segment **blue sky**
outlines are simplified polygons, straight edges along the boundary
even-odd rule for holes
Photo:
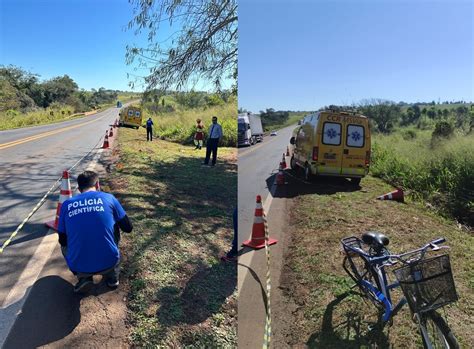
[[[390,1],[386,0],[358,1],[323,1],[239,0],[239,107],[254,111],[270,108],[289,110],[314,110],[325,105],[358,103],[362,99],[379,98],[407,102],[449,100],[474,100],[473,31],[473,1]]]
[[[135,71],[125,64],[126,45],[138,44],[146,47],[146,35],[135,36],[133,30],[124,30],[128,23],[133,18],[132,5],[125,0],[0,0],[0,64],[13,64],[40,75],[40,79],[45,79],[66,74],[73,78],[81,88],[89,89],[103,87],[112,89],[129,90],[127,74],[145,75],[146,71]],[[164,26],[157,39],[169,37],[169,28]]]

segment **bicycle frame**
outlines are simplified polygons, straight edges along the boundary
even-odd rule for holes
[[[404,296],[394,307],[390,291],[395,288],[400,287],[400,283],[397,281],[393,283],[389,284],[385,267],[391,256],[387,254],[380,256],[371,256],[361,249],[346,245],[343,243],[345,249],[347,249],[363,257],[369,266],[375,273],[375,277],[377,277],[380,288],[364,279],[358,281],[361,285],[373,292],[381,304],[383,304],[385,310],[382,319],[384,323],[388,322],[393,315],[407,302]]]
[[[407,301],[404,296],[394,307],[391,297],[390,291],[395,288],[400,287],[399,281],[389,284],[387,276],[384,263],[389,259],[389,256],[384,256],[382,257],[369,257],[367,261],[369,265],[375,272],[379,282],[381,289],[365,280],[361,280],[362,284],[373,292],[379,300],[384,306],[385,310],[382,319],[384,323],[388,322],[393,315],[404,305],[408,302]]]
[[[357,268],[352,260],[352,254],[360,256],[366,264],[367,272],[371,273],[373,277],[377,279],[379,287],[366,280],[358,273],[357,277],[354,276],[354,269],[351,273],[344,264],[344,268],[347,273],[360,285],[374,294],[377,299],[384,307],[384,312],[382,318],[383,324],[387,323],[407,301],[404,296],[394,307],[391,297],[391,290],[401,286],[399,282],[389,283],[385,267],[393,265],[399,261],[405,264],[410,264],[414,259],[421,260],[429,249],[434,251],[445,248],[450,248],[447,246],[438,246],[438,244],[445,242],[445,238],[440,238],[433,241],[418,249],[397,255],[392,255],[384,246],[382,249],[376,250],[376,254],[372,254],[372,247],[366,244],[354,235],[341,240],[346,256],[351,264],[351,268]],[[432,349],[432,345],[424,323],[422,319],[424,313],[413,313],[419,328],[420,332],[428,349]],[[362,246],[369,246],[369,254],[364,250]]]
[[[352,252],[363,257],[370,267],[375,273],[381,289],[365,280],[357,280],[364,286],[374,293],[385,309],[382,320],[385,324],[407,301],[404,296],[394,307],[392,301],[390,291],[395,288],[400,287],[399,281],[389,284],[385,267],[394,264],[393,260],[398,260],[403,263],[407,263],[406,258],[413,255],[420,254],[419,259],[423,258],[428,249],[437,250],[441,248],[449,248],[446,246],[438,247],[437,244],[445,242],[445,238],[440,238],[433,241],[418,249],[398,255],[391,255],[389,251],[384,248],[380,255],[373,255],[369,254],[361,248],[354,245],[360,246],[361,240],[355,236],[351,236],[341,240],[343,247],[346,252]]]

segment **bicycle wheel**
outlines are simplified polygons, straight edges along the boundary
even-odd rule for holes
[[[431,311],[420,315],[420,327],[423,327],[428,338],[424,338],[422,330],[422,337],[424,348],[431,348],[436,349],[440,348],[445,349],[458,349],[459,347],[458,343],[451,330],[443,318],[435,311]]]
[[[384,309],[384,305],[377,296],[374,289],[367,285],[367,283],[371,285],[376,286],[379,291],[381,289],[377,275],[364,258],[359,255],[355,255],[350,257],[346,256],[343,262],[343,267],[345,270],[357,284],[362,292],[377,308]]]

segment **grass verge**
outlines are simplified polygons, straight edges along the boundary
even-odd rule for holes
[[[232,97],[230,101],[222,105],[189,109],[172,104],[176,109],[168,112],[159,112],[153,113],[148,110],[145,114],[147,119],[150,115],[154,121],[155,127],[155,132],[163,139],[169,140],[185,144],[192,144],[196,130],[196,119],[201,119],[204,126],[204,134],[205,138],[212,123],[211,119],[214,115],[218,117],[218,123],[221,124],[223,131],[223,136],[220,142],[224,146],[236,147],[237,141],[237,100]],[[172,99],[170,96],[166,103],[171,103]],[[150,107],[149,102],[146,106]]]
[[[304,344],[311,348],[359,348],[363,347],[392,348],[422,348],[421,338],[406,305],[395,317],[392,326],[387,326],[384,330],[370,333],[367,327],[377,321],[376,307],[356,294],[350,293],[353,283],[342,268],[343,256],[341,252],[340,239],[347,236],[360,235],[365,231],[380,231],[390,238],[390,247],[393,253],[398,253],[419,247],[430,240],[442,236],[447,238],[456,286],[460,299],[457,303],[446,307],[439,312],[446,317],[462,348],[468,348],[474,341],[472,330],[474,314],[473,306],[474,300],[474,261],[471,256],[474,252],[474,237],[469,232],[459,229],[456,224],[439,216],[423,207],[418,202],[399,203],[392,201],[379,201],[374,198],[393,189],[380,179],[369,176],[361,181],[362,189],[354,189],[344,180],[320,178],[310,186],[295,182],[290,182],[296,195],[289,225],[292,229],[291,241],[285,259],[281,283],[285,296],[293,306],[293,316],[288,322],[283,337],[290,346]],[[396,302],[402,296],[398,288],[393,294]],[[389,270],[389,276],[393,281],[393,273]]]
[[[303,119],[304,116],[308,114],[308,112],[290,112],[288,118],[284,123],[278,124],[264,125],[265,132],[266,131],[279,130],[288,126],[293,125],[297,125],[297,124],[299,120]]]
[[[0,113],[0,130],[4,130],[24,127],[41,125],[54,123],[73,119],[84,115],[84,113],[77,113],[73,114],[73,107],[66,106],[60,109],[44,109],[24,114],[14,111],[9,111]]]
[[[201,167],[204,151],[195,151],[194,148],[160,140],[146,143],[146,133],[144,129],[135,130],[123,128],[119,131],[119,151],[120,159],[110,177],[111,188],[124,206],[134,226],[134,232],[123,237],[121,248],[125,258],[124,277],[129,284],[128,306],[130,311],[131,341],[135,347],[212,347],[232,348],[236,346],[237,300],[236,291],[237,270],[235,264],[226,264],[219,261],[219,256],[230,248],[232,237],[232,212],[237,200],[237,179],[236,150],[232,148],[219,148],[218,163],[215,168]]]
[[[440,210],[440,214],[451,216],[470,226],[474,226],[474,153],[466,150],[474,148],[474,134],[466,135],[456,135],[449,139],[438,140],[432,144],[431,131],[413,131],[408,134],[409,129],[402,129],[392,135],[387,136],[381,135],[374,135],[373,144],[373,163],[371,169],[372,174],[385,180],[391,184],[412,190],[414,195],[421,199],[429,202]]]

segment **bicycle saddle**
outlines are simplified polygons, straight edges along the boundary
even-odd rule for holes
[[[367,244],[372,246],[377,249],[380,249],[389,244],[389,238],[381,233],[377,232],[367,232],[362,235],[362,241]]]

